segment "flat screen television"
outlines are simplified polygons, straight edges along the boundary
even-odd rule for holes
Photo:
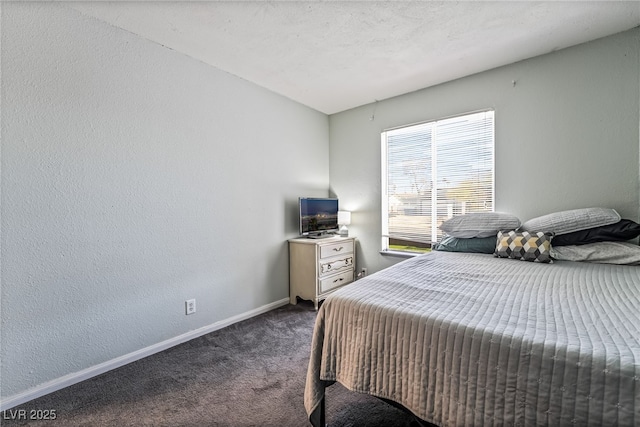
[[[315,238],[330,237],[332,232],[336,232],[339,230],[338,221],[338,198],[319,198],[299,197],[299,234],[311,238]]]

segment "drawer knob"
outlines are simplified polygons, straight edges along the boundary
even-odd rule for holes
[[[342,278],[338,278],[340,279],[336,279],[332,282],[334,283],[339,282],[345,280]]]
[[[334,251],[339,252],[344,248],[342,247],[338,247],[340,248],[333,248]]]

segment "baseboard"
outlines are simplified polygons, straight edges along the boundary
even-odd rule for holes
[[[214,323],[147,347],[108,361],[74,373],[66,375],[0,401],[0,411],[4,411],[32,400],[120,367],[201,336],[233,324],[259,315],[285,305],[289,304],[289,298],[285,298],[244,313]]]

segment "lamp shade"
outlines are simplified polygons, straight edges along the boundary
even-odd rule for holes
[[[338,211],[338,224],[341,225],[349,225],[351,221],[351,212],[347,211]]]

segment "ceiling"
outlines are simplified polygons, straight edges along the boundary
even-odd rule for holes
[[[77,2],[68,4],[76,10],[187,55],[327,114],[335,113],[539,55],[623,31],[640,25],[640,1],[542,1],[373,1],[247,1],[147,2]]]

